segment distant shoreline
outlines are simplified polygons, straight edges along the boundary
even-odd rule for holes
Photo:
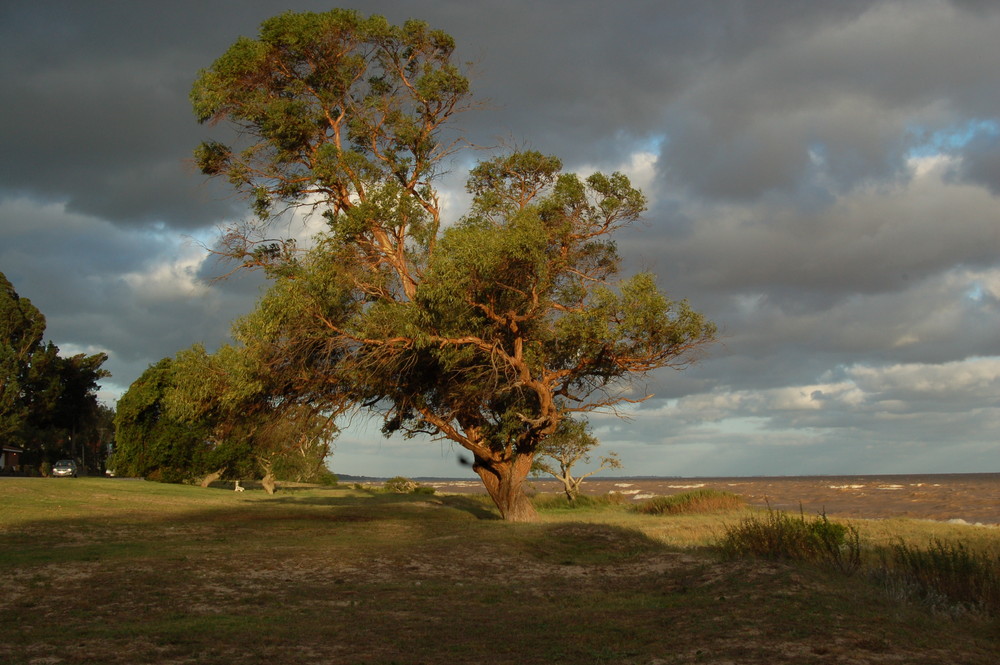
[[[593,477],[585,479],[580,492],[590,495],[619,494],[630,503],[657,496],[672,495],[703,488],[735,493],[752,506],[852,518],[873,519],[902,518],[953,521],[961,520],[971,524],[1000,524],[1000,472],[953,474],[893,474],[793,476],[677,477],[645,476]],[[429,478],[414,479],[443,493],[456,494],[485,494],[485,489],[478,477],[453,479]],[[528,478],[528,491],[545,493],[562,493],[561,482],[550,478]],[[361,482],[377,484],[383,481],[373,479]]]

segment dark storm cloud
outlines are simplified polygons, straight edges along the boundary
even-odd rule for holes
[[[975,456],[1000,428],[999,410],[976,397],[996,389],[1000,352],[1000,69],[1000,3],[965,0],[876,0],[808,3],[792,0],[646,2],[581,0],[438,1],[375,0],[339,3],[398,22],[414,16],[451,33],[470,69],[474,93],[487,107],[458,119],[466,138],[481,146],[504,141],[558,155],[570,169],[627,170],[653,201],[645,221],[620,238],[628,267],[652,269],[673,297],[686,298],[720,325],[723,340],[703,362],[686,372],[659,372],[641,386],[658,395],[635,409],[634,422],[596,417],[602,441],[623,453],[629,471],[690,474],[891,471],[892,456],[906,444],[915,470],[958,468],[928,437],[952,438],[954,455]],[[66,348],[109,351],[116,387],[124,388],[150,363],[199,341],[211,347],[224,340],[231,320],[250,309],[262,283],[256,277],[211,283],[225,269],[205,257],[219,226],[247,214],[224,183],[208,182],[189,165],[192,148],[222,130],[196,124],[187,96],[198,69],[209,66],[239,35],[255,35],[261,21],[285,10],[328,10],[330,1],[43,2],[9,2],[0,7],[0,87],[5,93],[0,113],[0,269],[46,313],[52,339]],[[461,215],[463,165],[457,163],[443,182],[451,220]]]
[[[6,130],[0,136],[2,190],[47,201],[65,202],[70,210],[107,219],[122,225],[165,223],[182,228],[195,228],[236,209],[220,195],[221,190],[205,187],[185,164],[201,132],[191,118],[187,95],[195,70],[205,62],[206,40],[192,33],[183,13],[146,3],[42,3],[8,4],[0,22],[0,39],[4,41],[5,57],[0,63],[0,84],[8,101],[0,107],[0,121]]]
[[[808,179],[822,178],[835,193],[862,183],[904,177],[908,153],[920,141],[921,129],[940,129],[974,118],[994,115],[999,101],[996,79],[1000,51],[995,44],[1000,17],[967,15],[943,3],[920,3],[922,11],[914,11],[914,3],[877,3],[862,14],[763,35],[755,50],[710,63],[696,83],[669,107],[664,121],[665,147],[661,162],[664,174],[708,198],[752,199],[773,191],[793,193]]]
[[[961,153],[962,163],[958,170],[961,178],[967,181],[980,184],[986,187],[996,196],[1000,196],[1000,126],[995,126],[986,131],[981,131],[973,136],[965,150]]]

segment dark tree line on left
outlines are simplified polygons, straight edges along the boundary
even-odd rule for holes
[[[113,410],[99,403],[97,398],[98,382],[111,374],[101,366],[107,361],[107,354],[62,356],[54,343],[44,341],[46,323],[44,315],[26,298],[20,297],[4,274],[0,272],[0,444],[24,450],[18,456],[17,473],[37,474],[59,459],[71,458],[92,473],[101,472],[113,437]],[[16,471],[8,466],[7,472]]]

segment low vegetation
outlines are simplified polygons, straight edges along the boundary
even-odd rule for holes
[[[736,494],[710,489],[699,489],[693,491],[667,496],[657,496],[646,500],[636,505],[634,509],[640,513],[652,515],[673,515],[693,513],[705,513],[725,511],[731,511],[745,506],[743,499]]]
[[[587,663],[659,665],[689,663],[993,663],[1000,644],[1000,620],[983,599],[991,586],[976,586],[960,612],[924,601],[925,592],[899,580],[923,577],[934,594],[957,593],[943,587],[978,570],[976,580],[996,571],[997,530],[906,521],[858,524],[863,574],[843,575],[820,554],[802,559],[800,545],[770,556],[744,548],[719,556],[729,529],[746,531],[745,519],[851,547],[853,529],[831,518],[762,512],[743,507],[728,512],[652,515],[631,511],[621,499],[599,498],[572,508],[537,496],[538,524],[505,523],[487,496],[401,494],[337,487],[283,487],[273,497],[251,487],[246,492],[115,479],[1,478],[0,483],[0,564],[6,576],[0,599],[1,662],[16,665],[48,663],[257,664],[280,662],[404,663]],[[874,571],[893,570],[893,587]]]
[[[934,539],[924,549],[902,541],[879,551],[880,558],[871,575],[880,581],[893,593],[903,600],[919,600],[937,610],[960,613],[966,611],[1000,616],[1000,545],[976,551],[962,542],[950,542]]]
[[[768,508],[764,513],[751,515],[742,519],[738,524],[728,527],[718,546],[725,557],[732,558],[745,556],[806,561],[823,561],[831,564],[843,572],[852,573],[861,565],[861,547],[859,530],[852,524],[843,524],[830,521],[824,513],[810,520],[802,514],[795,516]]]
[[[434,487],[424,485],[403,476],[397,476],[384,482],[380,491],[399,494],[423,494],[432,495],[436,492]]]
[[[795,516],[769,509],[764,512],[753,514],[728,527],[717,545],[726,558],[756,557],[779,560],[823,562],[847,574],[862,570],[898,601],[919,601],[935,611],[953,614],[970,612],[986,616],[1000,617],[1000,538],[974,538],[970,543],[932,538],[926,546],[900,537],[890,545],[871,543],[864,545],[858,526],[830,521],[824,513],[810,520],[803,515]]]
[[[534,506],[541,511],[591,511],[598,509],[613,507],[619,507],[628,503],[628,498],[619,494],[588,495],[579,493],[572,500],[564,494],[550,494],[546,493],[535,495],[532,499]]]

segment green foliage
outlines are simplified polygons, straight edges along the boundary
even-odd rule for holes
[[[225,478],[265,478],[265,489],[273,479],[301,482],[331,482],[324,464],[329,452],[329,438],[336,432],[330,416],[299,396],[286,397],[287,376],[264,364],[255,347],[226,345],[210,355],[198,344],[149,368],[121,399],[118,417],[118,445],[113,462],[119,475],[136,475],[168,482],[191,480],[221,472]]]
[[[808,521],[803,514],[796,517],[768,508],[762,515],[752,515],[727,528],[718,545],[723,554],[730,558],[751,556],[772,559],[827,562],[844,572],[851,573],[861,566],[860,536],[856,527],[829,521],[825,513]]]
[[[61,356],[56,344],[43,342],[46,318],[27,299],[19,296],[5,276],[0,272],[0,440],[25,447],[23,463],[30,466],[62,457],[85,458],[92,470],[98,468],[104,453],[101,441],[102,411],[96,397],[99,381],[110,374],[100,366],[107,361],[107,354]]]
[[[309,478],[309,482],[314,482],[327,487],[337,487],[339,484],[339,477],[324,466],[320,471]]]
[[[166,402],[168,393],[175,387],[176,370],[173,359],[165,358],[147,369],[120,398],[115,419],[116,435],[116,449],[109,463],[119,476],[143,477],[166,482],[181,482],[206,473],[210,448],[208,442],[209,430],[202,424],[181,420],[168,411]]]
[[[12,285],[0,272],[0,439],[9,440],[23,429],[29,412],[25,385],[32,363],[33,356],[40,351],[45,327],[45,317],[31,303],[29,299],[19,297]]]
[[[467,216],[442,232],[440,198],[434,186],[444,158],[461,144],[447,127],[454,115],[472,107],[468,81],[452,60],[454,40],[416,20],[394,27],[382,17],[335,9],[324,13],[286,13],[264,22],[256,39],[242,38],[197,78],[190,97],[199,122],[225,121],[237,130],[241,145],[205,142],[194,155],[205,174],[227,178],[252,204],[258,219],[224,233],[223,251],[245,268],[263,268],[275,282],[253,313],[238,324],[236,337],[266,380],[261,389],[239,376],[251,396],[331,414],[357,404],[382,416],[384,433],[429,434],[448,438],[474,453],[474,467],[506,519],[531,519],[534,512],[520,488],[538,448],[568,417],[631,399],[626,388],[633,379],[661,367],[684,368],[715,335],[715,327],[683,302],[669,300],[647,273],[619,280],[620,262],[612,236],[643,213],[646,199],[623,174],[579,176],[563,172],[559,159],[529,150],[486,159],[472,169],[467,186],[474,200]],[[308,251],[266,232],[275,215],[302,204],[320,213],[327,225]],[[227,407],[221,398],[210,402],[223,413]]]
[[[196,153],[197,162],[206,174],[227,176],[236,189],[254,196],[259,214],[266,215],[275,201],[298,201],[312,192],[332,201],[339,201],[333,220],[352,206],[345,204],[354,193],[364,195],[373,187],[395,181],[414,196],[432,172],[433,165],[449,148],[441,142],[441,120],[467,106],[468,81],[450,60],[455,45],[451,37],[416,20],[395,27],[380,16],[365,17],[353,10],[336,9],[325,13],[285,13],[262,23],[257,39],[241,38],[210,67],[199,73],[190,97],[199,122],[229,120],[251,141],[240,150],[215,142],[205,142]]]
[[[699,489],[674,495],[653,497],[633,506],[633,510],[642,514],[657,515],[666,515],[728,511],[744,507],[745,503],[741,497],[733,493],[709,489]]]
[[[422,485],[406,477],[398,476],[385,481],[382,486],[381,490],[388,493],[405,494],[421,494],[432,495],[436,492],[434,487]]]

